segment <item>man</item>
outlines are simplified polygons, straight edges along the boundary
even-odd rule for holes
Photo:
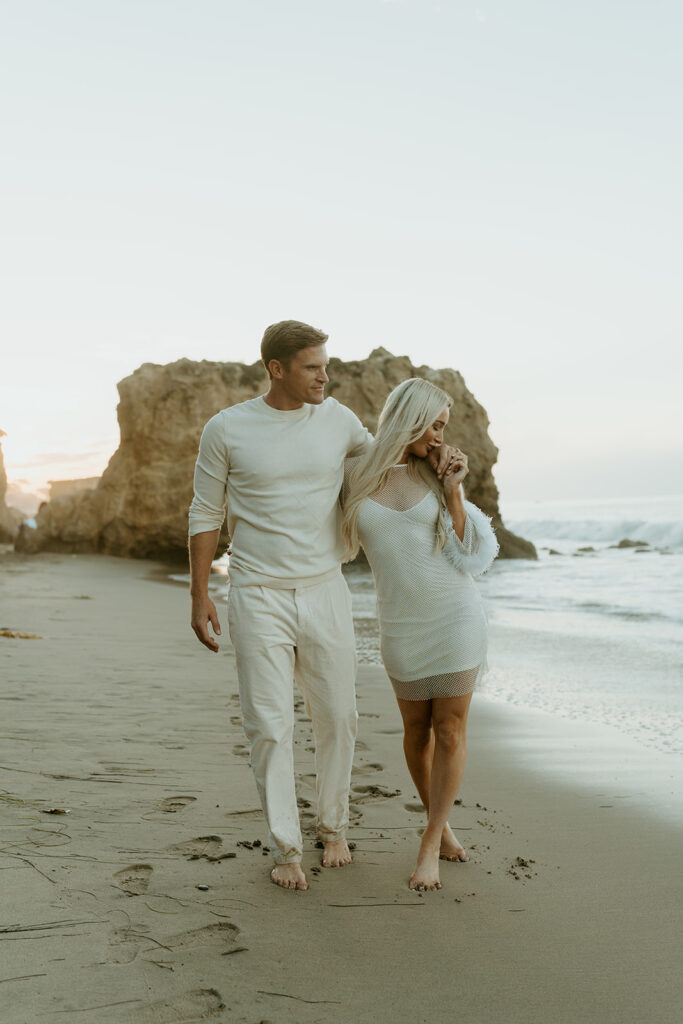
[[[294,781],[292,679],[296,679],[315,733],[319,838],[323,841],[323,866],[340,867],[352,862],[346,838],[350,779],[357,724],[355,701],[356,661],[350,595],[341,573],[340,494],[344,459],[360,452],[373,438],[352,411],[324,394],[328,363],[325,333],[298,321],[282,321],[267,328],[260,348],[269,379],[269,391],[264,395],[221,411],[208,422],[202,435],[195,473],[195,495],[190,508],[191,624],[199,640],[212,652],[219,649],[208,628],[221,635],[216,609],[208,594],[208,578],[227,504],[232,547],[228,620],[235,653],[244,728],[251,747],[251,761],[275,859],[271,879],[288,890],[309,888],[301,865],[302,843]],[[443,473],[452,452],[441,451],[438,472]]]

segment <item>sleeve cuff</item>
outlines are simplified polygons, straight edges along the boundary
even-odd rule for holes
[[[465,500],[466,519],[464,536],[461,542],[453,528],[451,518],[446,512],[445,519],[447,538],[443,551],[445,555],[454,567],[471,575],[480,575],[487,571],[497,556],[499,549],[499,545],[489,517],[484,514],[478,507]]]
[[[217,509],[202,502],[198,501],[196,496],[189,509],[189,535],[190,537],[203,532],[208,532],[221,529],[225,518],[225,508]]]

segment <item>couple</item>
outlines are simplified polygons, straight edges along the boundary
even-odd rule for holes
[[[348,798],[357,722],[355,699],[356,660],[350,595],[340,567],[363,546],[376,579],[382,654],[403,718],[406,762],[429,817],[409,886],[423,891],[439,889],[439,859],[468,860],[447,821],[464,773],[466,722],[472,692],[486,662],[486,620],[471,574],[485,571],[498,549],[488,518],[463,498],[460,484],[468,472],[466,455],[442,443],[452,399],[431,383],[416,378],[402,383],[387,398],[374,439],[351,410],[324,394],[327,376],[326,334],[299,321],[282,321],[265,330],[260,353],[270,381],[267,394],[225,409],[209,420],[202,435],[195,473],[195,494],[190,508],[191,624],[199,640],[212,652],[219,649],[207,626],[220,636],[218,616],[208,593],[208,578],[227,504],[231,542],[229,628],[235,652],[243,723],[251,747],[251,761],[276,863],[270,878],[285,889],[307,889],[294,778],[292,680],[302,693],[315,736],[319,836],[323,843],[323,866],[339,867],[352,862],[347,842]]]

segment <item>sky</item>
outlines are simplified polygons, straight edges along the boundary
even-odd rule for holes
[[[303,319],[329,333],[328,354],[356,360],[380,345],[419,364],[456,368],[489,415],[491,436],[501,452],[494,474],[504,500],[683,494],[681,255],[683,250],[682,7],[671,0],[550,3],[539,0],[309,0],[192,0],[0,0],[0,192],[2,196],[0,418],[8,479],[35,490],[47,480],[100,474],[118,443],[116,382],[143,364],[183,358],[254,362],[265,325],[286,318]]]

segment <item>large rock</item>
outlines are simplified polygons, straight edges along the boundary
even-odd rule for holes
[[[0,445],[0,543],[13,543],[18,533],[19,526],[23,517],[19,511],[6,505],[7,480],[1,443]],[[0,438],[6,433],[0,429]]]
[[[49,500],[81,492],[87,490],[95,490],[99,483],[100,477],[83,478],[60,480],[55,481],[51,480],[48,481],[49,489]]]
[[[145,364],[118,384],[120,399],[118,408],[121,442],[95,489],[54,499],[40,509],[35,530],[23,530],[17,544],[24,551],[102,552],[136,557],[173,558],[186,556],[187,510],[192,497],[193,470],[200,435],[205,422],[220,409],[264,393],[268,383],[262,365],[182,360],[166,365]],[[536,558],[534,546],[506,531],[500,519],[497,488],[491,473],[498,451],[488,436],[488,418],[482,406],[477,403],[457,371],[414,367],[407,357],[396,357],[379,348],[367,360],[347,362],[331,360],[329,393],[353,409],[372,431],[376,428],[378,415],[389,391],[411,375],[428,378],[453,396],[454,404],[446,436],[469,454],[470,471],[466,488],[468,497],[492,516],[498,532],[502,556]]]

